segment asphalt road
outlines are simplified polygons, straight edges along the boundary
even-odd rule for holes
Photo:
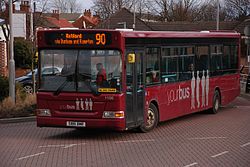
[[[148,133],[139,133],[131,131],[125,132],[119,132],[99,130],[78,131],[73,129],[55,128],[37,128],[35,122],[27,122],[0,124],[0,166],[6,167],[19,166],[55,166],[62,167],[67,166],[80,167],[106,167],[115,166],[134,167],[146,166],[159,167],[163,166],[176,167],[189,167],[193,166],[212,167],[245,167],[250,166],[250,101],[243,97],[239,97],[232,103],[222,108],[218,114],[214,115],[203,113],[198,113],[187,116],[162,123],[155,129]]]

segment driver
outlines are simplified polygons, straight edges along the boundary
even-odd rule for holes
[[[103,64],[102,63],[98,63],[97,65],[96,63],[96,68],[98,72],[96,78],[96,84],[99,86],[103,86],[104,84],[107,80],[106,71],[103,67]]]

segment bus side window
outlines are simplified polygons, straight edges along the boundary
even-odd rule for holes
[[[146,63],[146,84],[153,84],[158,83],[160,82],[159,77],[160,73],[159,72],[160,66],[159,68],[160,52],[160,48],[147,48],[146,51],[147,56]]]
[[[162,72],[161,77],[162,82],[164,83],[177,82],[178,80],[178,48],[170,47],[172,48],[163,48],[162,51],[161,71]]]
[[[192,76],[192,71],[194,71],[194,47],[190,46],[192,47],[181,47],[180,50],[179,65],[178,63],[179,67],[179,79],[180,81],[191,80]]]
[[[222,49],[222,45],[211,45],[210,48],[211,56],[210,61],[211,59],[211,75],[214,76],[221,75],[223,72],[223,63],[222,65],[223,58]]]
[[[209,68],[209,46],[197,46],[196,51],[196,60],[195,64],[196,66],[195,71],[198,72],[199,70],[199,77],[202,77],[203,71],[207,71]]]

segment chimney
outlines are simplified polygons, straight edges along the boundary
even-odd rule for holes
[[[90,9],[88,10],[85,9],[84,14],[84,16],[91,17],[91,13]]]
[[[59,10],[53,10],[52,13],[52,17],[57,19],[58,21],[59,19]]]
[[[26,13],[30,13],[30,6],[29,1],[21,1],[20,10],[22,12]]]

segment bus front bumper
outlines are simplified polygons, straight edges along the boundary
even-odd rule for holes
[[[75,128],[89,128],[112,129],[120,131],[122,131],[126,129],[125,123],[125,119],[124,118],[116,119],[92,119],[74,118],[70,118],[52,117],[47,117],[37,116],[37,126],[40,127],[56,127]]]

